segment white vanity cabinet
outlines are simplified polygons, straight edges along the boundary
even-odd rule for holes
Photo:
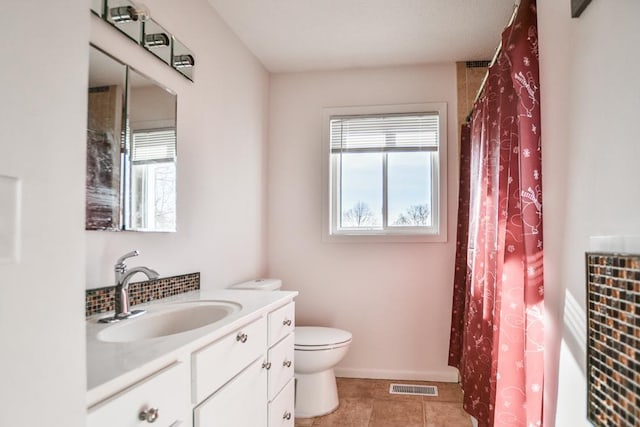
[[[157,368],[132,385],[124,380],[116,379],[119,385],[89,399],[94,402],[88,412],[87,427],[141,427],[149,423],[162,427],[294,427],[294,344],[295,308],[292,298],[296,295],[290,293],[280,297],[259,312],[249,312],[243,320],[237,319],[234,324],[219,333],[211,332],[192,341],[186,341],[170,353],[155,353],[156,357],[161,357],[169,364],[161,370]],[[138,377],[146,373],[143,366],[134,373]],[[149,370],[160,359],[150,359]],[[151,353],[155,351],[150,343],[145,349]],[[140,357],[131,351],[125,357]],[[103,347],[106,352],[120,347]],[[111,360],[106,354],[101,360]],[[166,342],[167,338],[156,343]]]
[[[269,346],[267,354],[268,372],[268,409],[269,427],[294,427],[294,389],[295,385],[294,374],[294,338],[295,316],[295,302],[290,303],[268,314],[269,334],[268,340]]]
[[[269,402],[269,408],[268,412],[269,422],[269,427],[294,427],[294,404],[295,380],[292,378],[285,387],[273,400]]]
[[[262,360],[258,359],[252,363],[232,380],[194,409],[194,427],[232,426],[237,427],[267,427],[267,407],[265,403],[265,390],[267,382],[267,377]]]
[[[204,427],[220,425],[238,427],[292,427],[294,423],[294,386],[293,373],[295,308],[293,302],[271,312],[267,316],[256,321],[194,353],[192,357],[193,400],[197,405],[194,411],[194,427]]]
[[[263,356],[267,342],[267,318],[263,317],[193,353],[192,358],[192,390],[193,402],[197,405],[194,410],[194,427],[224,426],[245,427],[266,427],[267,419],[265,392],[267,385],[267,376],[263,361]]]
[[[212,343],[192,354],[192,403],[198,404],[208,397],[239,373],[255,360],[259,358],[264,354],[267,341],[267,319],[263,317]]]
[[[110,398],[89,409],[87,417],[87,427],[139,427],[148,423],[161,427],[186,427],[191,425],[191,407],[189,399],[190,382],[188,364],[178,362],[157,372]]]

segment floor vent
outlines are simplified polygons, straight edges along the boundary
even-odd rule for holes
[[[430,396],[438,396],[438,391],[437,386],[418,385],[404,384],[390,384],[389,394],[417,395]]]

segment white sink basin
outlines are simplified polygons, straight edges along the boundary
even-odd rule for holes
[[[98,340],[108,342],[131,342],[145,339],[161,337],[182,333],[210,325],[240,310],[241,304],[227,301],[198,301],[163,305],[151,308],[146,314],[139,317],[123,320],[101,331],[97,335]]]

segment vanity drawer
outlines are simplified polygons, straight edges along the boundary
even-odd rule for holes
[[[178,362],[144,379],[114,396],[90,408],[87,417],[87,427],[138,427],[147,422],[139,419],[140,413],[152,409],[157,409],[157,418],[153,421],[155,426],[162,427],[173,427],[182,426],[186,427],[191,424],[189,394],[189,374],[188,365]]]
[[[292,333],[268,351],[268,360],[271,366],[268,372],[268,397],[270,401],[276,396],[294,375],[294,334]]]
[[[268,314],[269,324],[269,346],[272,346],[288,334],[294,331],[295,323],[295,303],[292,302]]]
[[[294,422],[295,381],[292,377],[285,387],[280,393],[269,405],[269,427],[294,427],[295,420]]]
[[[258,359],[238,375],[194,409],[194,427],[211,427],[216,426],[227,427],[265,427],[267,422],[267,404],[265,400],[266,372],[262,365],[264,360]]]
[[[263,317],[197,351],[192,354],[192,399],[194,404],[202,401],[222,386],[252,362],[262,355],[266,346],[267,320]]]

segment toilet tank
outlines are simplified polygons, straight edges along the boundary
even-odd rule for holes
[[[281,279],[256,279],[240,283],[230,286],[231,289],[239,289],[262,290],[277,290],[281,289],[282,283]]]

